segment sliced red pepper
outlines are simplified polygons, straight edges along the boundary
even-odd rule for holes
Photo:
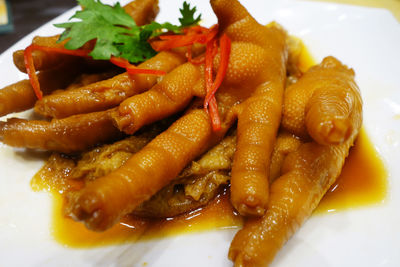
[[[231,42],[229,38],[226,34],[225,35],[224,33],[220,39],[220,63],[216,77],[211,90],[209,92],[207,89],[207,94],[205,98],[204,106],[207,107],[211,100],[222,83],[223,80],[226,74],[226,72],[228,67],[231,48]]]
[[[160,35],[159,38],[161,40],[174,40],[182,38],[182,35]]]
[[[179,38],[174,38],[163,40],[150,42],[152,47],[155,51],[162,51],[169,50],[173,48],[186,46],[191,45],[193,44],[198,36],[194,35],[179,35],[178,34]]]
[[[70,50],[65,48],[55,47],[49,47],[32,44],[31,46],[33,50],[38,50],[48,52],[52,52],[57,53],[70,55],[82,57],[89,57],[89,52],[90,54],[91,50],[82,49],[74,50]]]
[[[189,62],[195,65],[199,65],[204,63],[205,61],[205,57],[203,56],[198,57],[195,59],[193,59],[192,54],[192,45],[188,46],[187,45],[187,49],[186,56]]]
[[[216,99],[214,96],[209,103],[209,111],[212,125],[213,131],[219,131],[221,128],[221,121],[218,112],[218,108],[217,104]]]
[[[183,31],[185,34],[190,32],[197,33],[206,33],[210,30],[208,28],[198,25],[190,27],[188,27],[183,29]]]
[[[208,42],[215,38],[218,33],[219,26],[220,25],[216,24],[212,26],[209,30],[206,37],[206,42]]]
[[[48,47],[31,44],[24,51],[24,61],[28,76],[31,84],[38,99],[41,100],[43,96],[38,79],[36,72],[32,55],[33,50],[38,50],[48,52],[52,52],[71,55],[83,57],[87,57],[90,52],[89,50],[70,50],[63,48]]]
[[[126,59],[112,56],[110,59],[110,62],[115,65],[122,68],[126,68],[127,64],[128,63],[129,63]]]
[[[218,25],[215,25],[208,29],[201,26],[196,26],[184,29],[183,32],[186,34],[180,35],[161,35],[157,41],[152,41],[151,44],[152,48],[157,51],[163,51],[178,47],[182,47],[192,45],[196,43],[206,44],[208,42],[216,36],[218,32]]]
[[[32,54],[32,45],[29,45],[24,51],[24,61],[26,70],[29,77],[30,82],[37,98],[40,100],[42,99],[43,95],[42,91],[40,90],[40,86],[34,65]]]
[[[51,52],[70,55],[82,57],[89,57],[91,50],[80,49],[78,50],[71,50],[63,48],[49,47],[32,44],[25,49],[24,54],[24,61],[28,76],[31,84],[38,99],[40,100],[43,98],[43,94],[41,90],[33,60],[32,53],[34,50],[38,50],[47,52]],[[126,59],[114,57],[113,56],[110,60],[113,64],[126,69],[129,74],[146,74],[161,75],[165,75],[166,71],[147,69],[141,69],[129,63]]]
[[[166,72],[161,70],[147,69],[142,69],[134,67],[135,68],[129,67],[128,66],[127,71],[128,73],[133,75],[134,74],[144,74],[157,75],[161,76],[166,75]]]
[[[147,74],[160,75],[164,75],[167,73],[164,71],[160,70],[148,69],[144,69],[138,68],[134,65],[130,64],[129,61],[123,58],[113,57],[111,57],[110,62],[119,67],[124,68],[125,68],[128,73],[131,74]]]
[[[221,123],[218,112],[217,103],[215,98],[215,94],[224,79],[229,61],[231,46],[230,40],[225,33],[220,39],[221,62],[214,83],[213,80],[213,60],[217,52],[216,37],[218,33],[218,25],[214,25],[209,29],[199,26],[190,27],[183,30],[184,34],[182,35],[166,35],[158,37],[161,40],[150,42],[154,50],[159,51],[169,50],[173,48],[187,46],[187,55],[188,61],[194,64],[200,64],[205,63],[205,71],[206,93],[204,104],[204,109],[209,113],[214,131],[218,131],[221,127]],[[195,60],[192,57],[192,45],[196,43],[206,44],[206,50],[205,57],[201,57]]]
[[[206,94],[207,95],[212,91],[213,87],[213,65],[214,53],[216,46],[216,41],[217,40],[213,39],[206,44],[205,68],[205,72]],[[209,113],[211,120],[213,131],[217,131],[221,129],[221,124],[218,111],[216,100],[214,95],[212,95],[211,101],[205,102],[204,107],[205,111]]]
[[[209,42],[208,42],[206,46],[205,65],[205,75],[206,91],[207,93],[212,90],[213,82],[213,52],[216,40],[213,40]]]

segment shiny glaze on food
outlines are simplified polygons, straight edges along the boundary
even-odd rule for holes
[[[382,161],[368,137],[364,129],[362,129],[353,148],[352,148],[343,168],[340,176],[327,192],[314,213],[319,213],[334,212],[359,207],[376,204],[383,203],[385,199],[387,191],[387,173]]]
[[[63,196],[59,194],[66,185],[56,185],[49,172],[48,181],[32,180],[32,187],[36,190],[53,188],[52,192],[53,204],[52,227],[51,231],[56,241],[64,245],[72,247],[84,248],[131,242],[141,239],[159,238],[179,234],[209,230],[232,228],[236,228],[242,225],[242,218],[235,212],[230,203],[227,190],[223,190],[215,200],[205,207],[177,217],[157,220],[150,220],[126,216],[123,221],[107,231],[99,233],[88,230],[84,225],[63,216],[62,211]],[[322,200],[315,213],[320,214],[382,203],[385,198],[387,190],[387,174],[382,161],[373,146],[364,130],[362,130],[346,162],[341,175]],[[80,187],[75,180],[71,187]]]
[[[232,228],[239,228],[243,223],[242,217],[235,212],[229,201],[229,190],[224,189],[215,200],[205,207],[183,215],[165,219],[151,220],[128,216],[105,232],[94,232],[89,230],[82,224],[62,215],[63,193],[69,190],[78,190],[82,185],[79,181],[71,180],[67,183],[62,179],[56,179],[50,170],[45,180],[41,180],[36,177],[32,179],[31,186],[35,191],[46,190],[52,193],[53,204],[52,227],[51,231],[56,241],[70,247],[85,248],[130,242],[155,238],[161,238],[172,235],[210,230]],[[351,150],[343,168],[342,173],[335,183],[329,190],[314,213],[319,215],[354,208],[383,203],[387,192],[387,174],[383,163],[368,137],[364,129],[362,129],[354,146]],[[299,69],[304,72],[315,63],[308,50],[303,45],[299,61]]]

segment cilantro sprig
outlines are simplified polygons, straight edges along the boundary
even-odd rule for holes
[[[181,33],[183,28],[199,24],[202,15],[199,15],[195,18],[196,7],[191,8],[189,4],[185,1],[180,11],[181,15],[179,19],[180,25],[174,25],[168,22],[162,24],[155,22],[141,26],[137,26],[135,22],[125,11],[119,3],[112,6],[101,3],[100,0],[78,0],[78,3],[85,8],[75,13],[70,19],[78,19],[78,21],[68,22],[54,25],[57,27],[65,29],[59,38],[59,42],[67,40],[64,48],[74,50],[78,49],[91,40],[96,40],[94,48],[89,55],[94,59],[103,60],[109,60],[112,56],[124,58],[133,63],[141,62],[155,55],[156,53],[148,42],[149,39],[157,36],[165,32]]]
[[[184,0],[182,9],[179,9],[182,16],[183,17],[179,18],[179,22],[180,22],[182,27],[196,25],[200,22],[201,18],[201,13],[195,20],[194,15],[196,11],[196,7],[190,8],[190,4],[189,4],[185,1]]]

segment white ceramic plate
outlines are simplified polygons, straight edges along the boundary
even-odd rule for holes
[[[302,38],[318,61],[328,55],[334,55],[356,70],[358,83],[361,89],[365,105],[364,111],[365,117],[364,125],[376,148],[383,158],[389,174],[389,191],[387,199],[381,205],[321,216],[312,217],[286,245],[277,256],[272,266],[400,266],[400,118],[400,25],[388,11],[384,10],[323,3],[290,1],[253,1],[246,1],[245,5],[256,18],[264,24],[274,19],[287,28],[289,32]],[[29,182],[43,162],[36,157],[0,144],[0,266],[141,266],[145,263],[149,266],[232,266],[226,255],[235,230],[224,230],[185,235],[154,241],[92,249],[72,249],[64,247],[53,240],[50,231],[51,203],[48,194],[31,192]],[[74,13],[70,11],[27,36],[0,56],[0,87],[24,78],[12,64],[12,51],[26,47],[34,35],[50,35],[60,32],[51,24],[65,21]],[[170,21],[178,16],[178,7],[182,5],[180,0],[161,0],[161,12],[157,21]],[[215,24],[215,19],[207,1],[192,1],[203,14],[203,20],[206,25]]]

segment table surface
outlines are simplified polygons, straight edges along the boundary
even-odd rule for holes
[[[14,31],[9,33],[0,34],[0,54],[23,37],[47,22],[68,10],[69,9],[77,5],[76,0],[12,0],[8,2],[11,6],[14,27]]]

